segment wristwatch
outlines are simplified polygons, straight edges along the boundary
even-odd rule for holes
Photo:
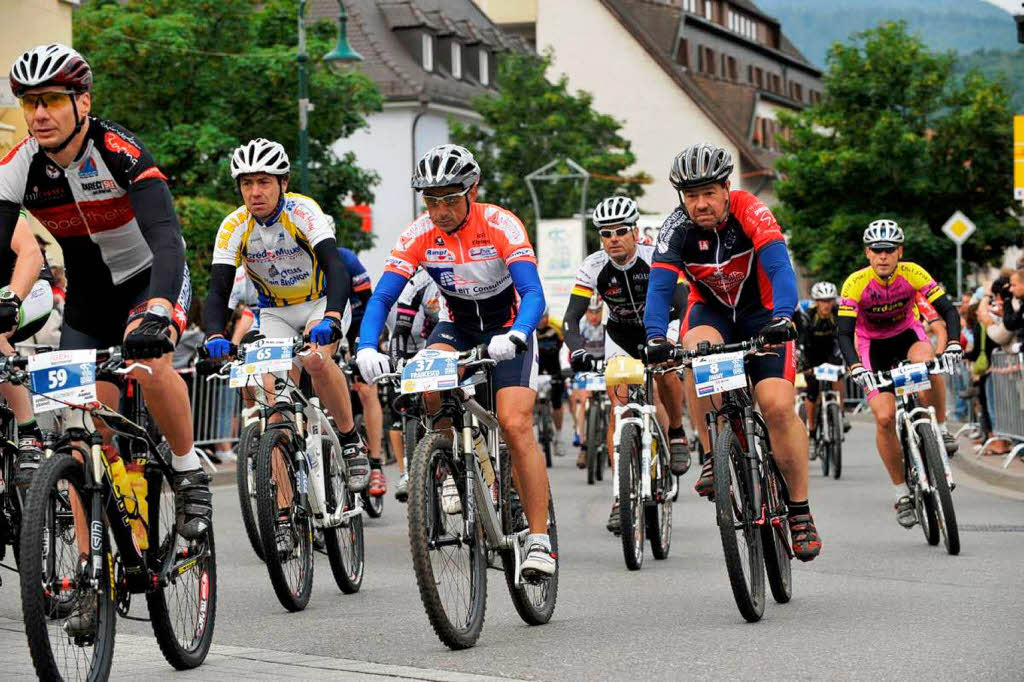
[[[0,290],[0,302],[5,304],[12,303],[16,306],[20,306],[22,302],[19,296],[11,289]]]
[[[155,304],[148,307],[146,313],[154,315],[163,318],[169,322],[171,318],[171,314],[167,307],[160,304]]]

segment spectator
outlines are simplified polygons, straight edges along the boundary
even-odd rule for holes
[[[998,347],[988,331],[995,319],[990,313],[988,303],[989,297],[984,297],[981,301],[972,305],[968,310],[967,321],[972,330],[975,341],[973,347],[963,356],[970,364],[979,404],[980,426],[986,438],[992,438],[993,424],[988,388],[989,372],[992,351]],[[1008,444],[1004,441],[994,441],[986,451],[990,454],[1005,454],[1008,450]]]
[[[1004,302],[1002,312],[1002,322],[1006,330],[1013,333],[1018,341],[1024,340],[1024,269],[1018,269],[1010,275],[1008,288],[1012,298]]]

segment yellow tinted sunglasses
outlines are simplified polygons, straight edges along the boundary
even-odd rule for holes
[[[24,95],[21,99],[21,103],[24,111],[30,114],[34,113],[40,104],[46,109],[57,109],[65,107],[71,103],[71,98],[76,94],[72,91],[51,91],[42,93]]]

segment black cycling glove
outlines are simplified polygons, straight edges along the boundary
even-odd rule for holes
[[[6,296],[0,299],[0,333],[5,333],[13,330],[17,328],[19,321],[19,313],[22,302],[20,298],[12,292],[7,292]]]
[[[667,362],[672,359],[675,349],[675,345],[663,337],[656,337],[648,340],[645,350],[646,361],[650,364],[662,364]]]
[[[170,319],[153,313],[147,312],[143,317],[140,325],[126,336],[123,346],[125,359],[151,359],[161,357],[165,354],[173,351],[174,347],[170,337]]]
[[[760,329],[758,335],[763,345],[779,345],[797,338],[797,331],[795,326],[791,319],[785,318],[774,318],[771,322]]]
[[[570,360],[572,370],[576,372],[586,372],[593,371],[595,367],[594,358],[583,349],[579,349],[571,353]]]

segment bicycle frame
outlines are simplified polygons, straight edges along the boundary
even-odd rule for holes
[[[626,404],[614,406],[614,411],[616,422],[613,437],[614,460],[618,461],[622,430],[627,425],[632,424],[637,426],[641,433],[641,468],[647,475],[641,477],[641,492],[643,500],[647,502],[652,500],[651,480],[661,475],[661,459],[655,459],[654,463],[657,467],[652,478],[652,444],[655,430],[664,447],[668,447],[668,440],[657,418],[657,410],[653,400],[654,392],[654,372],[645,368],[645,386],[630,386]],[[613,466],[613,491],[619,491],[619,471],[617,466]],[[677,478],[672,476],[672,488],[666,495],[674,496],[678,482]],[[634,416],[624,416],[631,412]]]

